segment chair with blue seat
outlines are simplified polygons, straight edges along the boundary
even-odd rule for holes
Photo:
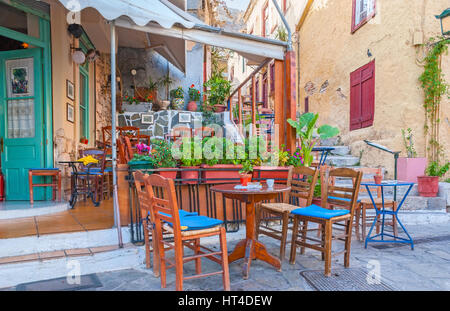
[[[146,260],[146,267],[148,270],[151,266],[151,252],[153,255],[153,272],[155,276],[159,277],[159,269],[158,250],[155,235],[153,223],[150,212],[151,208],[151,204],[149,204],[149,195],[148,190],[145,185],[145,179],[149,176],[140,171],[133,172],[133,177],[136,189],[137,201],[143,228],[144,236]],[[195,212],[188,212],[183,210],[179,210],[179,217],[196,216],[199,214]],[[169,236],[169,232],[165,232],[164,236]]]
[[[337,254],[332,254],[332,240],[340,240],[345,242],[344,257],[344,266],[347,268],[350,264],[350,256],[351,240],[354,216],[357,205],[358,196],[362,175],[362,173],[352,169],[346,168],[335,168],[326,173],[325,180],[329,181],[331,177],[338,178],[343,180],[349,179],[351,186],[337,186],[330,183],[326,183],[322,192],[322,206],[313,205],[303,208],[299,208],[290,212],[294,219],[292,237],[290,263],[295,265],[297,246],[301,246],[301,253],[304,254],[305,248],[309,248],[322,252],[322,258],[325,262],[325,276],[331,276],[331,256]],[[313,238],[307,235],[309,221],[318,224],[321,231],[321,239]],[[343,233],[337,234],[333,231],[337,226],[344,227]],[[336,206],[340,209],[330,209],[329,206]]]
[[[96,163],[90,164],[88,165],[80,164],[80,169],[77,173],[78,175],[78,179],[85,184],[92,182],[94,187],[96,199],[97,203],[103,199],[105,180],[105,159],[106,155],[104,150],[92,148],[78,150],[80,158],[91,156],[99,161]]]
[[[230,290],[228,258],[225,229],[222,225],[222,221],[204,216],[192,216],[180,217],[174,183],[172,179],[165,178],[157,174],[145,176],[144,180],[147,199],[143,198],[150,210],[150,218],[154,223],[153,233],[155,234],[155,254],[157,249],[159,253],[158,259],[154,257],[155,261],[159,260],[160,266],[161,287],[166,288],[166,268],[175,267],[176,273],[176,290],[183,290],[183,281],[189,279],[204,277],[221,274],[225,290]],[[202,258],[209,259],[220,264],[222,269],[219,271],[202,274],[201,261]],[[220,243],[220,251],[215,251],[205,247],[200,244],[200,239],[206,237],[211,237],[218,236]],[[183,276],[183,267],[184,263],[189,261],[195,261],[195,266],[196,274],[192,276]],[[166,250],[173,249],[175,253],[175,259],[173,261],[166,257]],[[194,255],[188,256],[184,256],[184,246],[186,246],[194,251]],[[165,233],[173,234],[173,242],[163,239]],[[161,189],[164,191],[154,191],[153,188]]]
[[[284,260],[290,216],[291,211],[303,206],[309,206],[312,202],[314,193],[314,189],[318,179],[319,170],[307,167],[290,167],[288,175],[287,184],[291,189],[289,193],[284,196],[283,202],[277,203],[261,203],[256,212],[256,234],[257,238],[261,234],[280,240],[280,260]],[[261,222],[261,215],[264,213],[277,216],[281,218],[282,224],[281,231],[276,229]]]

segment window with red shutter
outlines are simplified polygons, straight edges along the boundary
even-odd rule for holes
[[[350,78],[350,131],[372,126],[374,121],[375,89],[375,60],[351,73]]]

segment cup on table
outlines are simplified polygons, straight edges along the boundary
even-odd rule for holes
[[[273,188],[274,184],[274,179],[267,179],[266,181],[268,188]]]
[[[382,180],[382,176],[380,175],[375,175],[374,178],[375,184],[381,184]]]

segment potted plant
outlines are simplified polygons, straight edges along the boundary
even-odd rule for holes
[[[402,136],[405,149],[406,149],[407,157],[399,157],[398,159],[397,172],[398,180],[410,182],[417,182],[417,177],[422,175],[427,165],[427,159],[423,157],[418,157],[414,147],[412,130],[409,127],[406,131],[402,128]]]
[[[208,137],[203,140],[203,164],[200,166],[205,169],[202,177],[205,181],[205,183],[214,183],[229,182],[233,179],[239,179],[239,171],[242,167],[241,163],[241,159],[245,159],[245,149],[234,145],[234,142],[225,138],[220,138],[215,136],[213,137]],[[227,158],[227,151],[234,150],[233,155],[229,158]]]
[[[331,138],[339,134],[339,130],[335,127],[328,125],[323,125],[317,128],[316,125],[319,115],[314,113],[306,113],[300,116],[299,121],[288,119],[288,123],[295,128],[298,135],[300,139],[301,146],[296,152],[302,157],[304,166],[309,167],[313,161],[313,157],[312,150],[319,140]]]
[[[200,101],[201,96],[201,92],[197,89],[196,89],[194,84],[193,83],[190,87],[188,92],[190,100],[187,106],[187,110],[190,111],[197,111],[198,106],[198,102]]]
[[[176,148],[177,152],[179,152],[178,157],[181,163],[181,179],[183,179],[182,184],[198,184],[199,172],[197,169],[199,169],[202,162],[201,158],[201,142],[199,138],[195,138],[186,137],[182,139],[182,145]],[[197,157],[198,154],[200,157]]]
[[[166,99],[162,101],[161,102],[161,109],[166,110],[169,105],[170,105],[169,90],[170,86],[173,84],[173,80],[171,79],[169,75],[164,76],[166,77],[161,78],[158,82],[158,84],[163,86],[165,87],[166,95]]]
[[[176,110],[183,110],[184,106],[184,92],[181,86],[180,86],[175,89],[171,90],[170,95],[172,99],[172,108]]]
[[[445,175],[449,169],[450,163],[449,161],[444,165],[440,166],[437,161],[432,161],[428,166],[425,171],[425,176],[417,176],[418,186],[418,191],[421,197],[436,197],[439,190],[439,178]]]
[[[241,170],[239,171],[240,175],[240,181],[241,185],[246,186],[248,185],[248,182],[250,182],[252,178],[253,167],[252,162],[252,161],[248,159],[243,162],[243,166]]]
[[[222,76],[220,73],[215,73],[217,74],[212,75],[210,79],[204,84],[205,88],[206,88],[207,102],[208,107],[216,112],[221,112],[225,111],[227,107],[224,103],[230,95],[231,89],[231,82],[224,78]]]
[[[152,147],[151,153],[155,160],[155,167],[159,169],[169,169],[167,170],[162,170],[158,171],[158,174],[166,178],[176,179],[177,174],[177,170],[175,169],[177,165],[176,161],[173,157],[171,151],[171,145],[169,142],[162,140],[157,140],[152,143]]]

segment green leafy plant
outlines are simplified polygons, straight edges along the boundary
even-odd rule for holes
[[[166,91],[166,100],[169,100],[169,89],[170,87],[173,83],[174,82],[169,75],[166,75],[158,81],[158,85],[159,84],[165,87]]]
[[[333,137],[339,134],[339,130],[335,127],[328,125],[323,125],[317,128],[316,125],[319,115],[312,113],[305,113],[297,120],[288,119],[288,123],[295,128],[298,136],[300,137],[301,147],[299,151],[300,155],[302,158],[305,166],[309,167],[312,163],[313,159],[312,150],[316,144],[320,139],[325,139]]]
[[[253,172],[253,165],[251,160],[247,159],[242,163],[243,167],[239,172],[241,174],[248,174],[252,172]]]
[[[171,98],[184,98],[184,92],[182,87],[180,86],[175,89],[171,90],[170,93]]]
[[[206,89],[207,100],[205,104],[211,107],[214,107],[214,105],[223,105],[226,100],[227,100],[231,93],[231,82],[224,78],[220,74],[216,74],[211,76],[211,77],[208,81],[203,84]]]
[[[123,101],[131,105],[132,104],[137,104],[139,103],[139,99],[137,97],[133,96],[131,96],[125,95],[123,99]]]
[[[428,158],[434,161],[438,161],[443,151],[442,147],[439,142],[439,125],[440,121],[439,117],[442,95],[448,94],[449,84],[445,81],[441,66],[441,55],[448,52],[448,46],[450,43],[450,39],[440,38],[440,41],[434,42],[435,38],[430,38],[429,42],[424,45],[429,49],[428,55],[425,58],[424,71],[420,77],[418,77],[425,94],[424,106],[425,110],[425,117],[424,131],[427,138],[427,142]]]
[[[200,101],[201,95],[201,94],[200,90],[196,89],[194,84],[193,83],[190,87],[188,92],[190,100],[193,101]]]
[[[177,156],[180,161],[182,166],[199,166],[202,162],[202,143],[200,139],[196,137],[193,138],[189,137],[183,137],[181,145],[177,151]]]
[[[276,33],[276,34],[275,38],[281,41],[287,42],[288,40],[288,34],[286,30],[283,26],[278,26]]]
[[[425,171],[425,174],[428,176],[434,176],[441,177],[445,175],[449,170],[450,166],[450,162],[448,162],[444,165],[440,166],[438,162],[436,161],[432,161],[428,166]]]
[[[149,81],[148,86],[149,91],[152,92],[157,90],[160,84],[160,80],[154,81],[153,81],[151,77],[149,77]]]
[[[417,152],[416,152],[414,147],[412,130],[413,129],[409,128],[405,131],[404,129],[400,130],[402,131],[402,136],[404,145],[407,153],[407,157],[409,158],[413,158],[417,157]],[[406,132],[407,130],[407,134]]]
[[[153,156],[155,164],[155,167],[160,168],[172,168],[177,166],[177,161],[173,158],[171,150],[171,144],[168,142],[164,140],[156,140],[152,142],[152,150],[150,156]]]

